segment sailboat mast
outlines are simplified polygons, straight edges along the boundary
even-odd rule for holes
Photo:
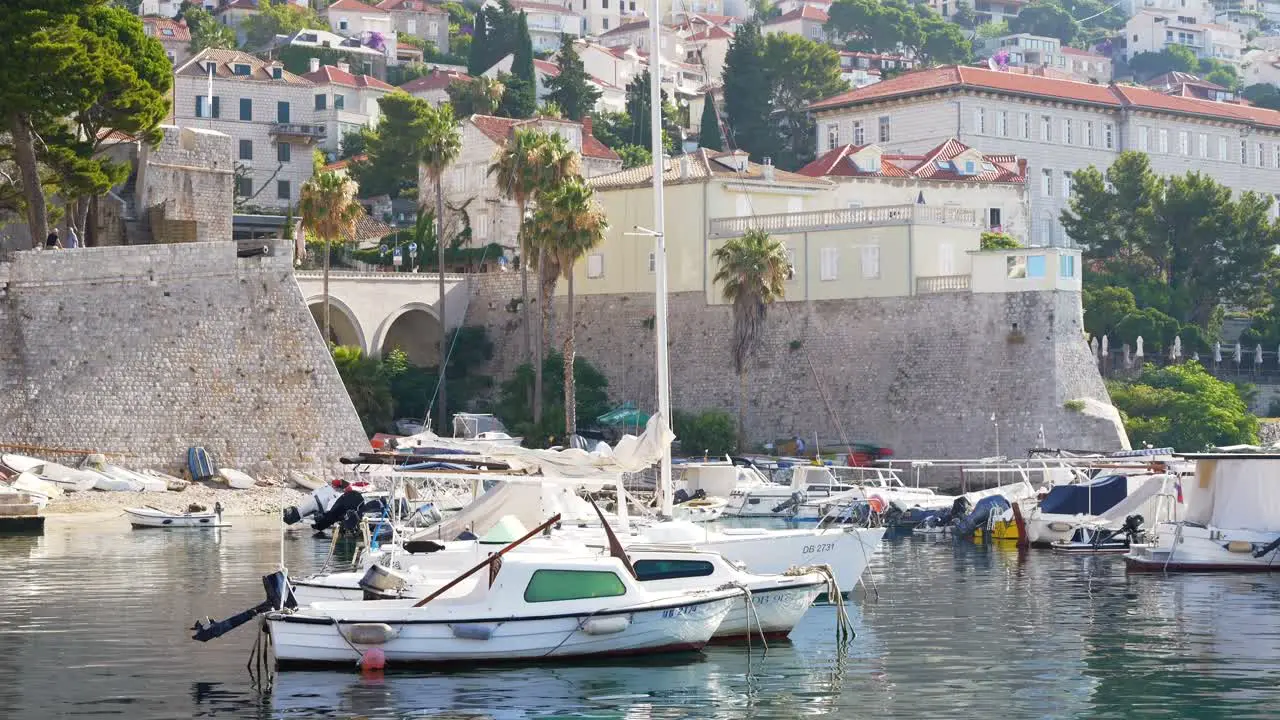
[[[670,428],[671,418],[668,355],[667,268],[665,248],[663,178],[665,167],[662,138],[661,67],[661,0],[653,0],[650,20],[650,50],[649,48],[651,145],[653,168],[654,223],[652,229],[655,234],[655,334],[656,376],[658,411],[666,428]],[[657,489],[661,500],[661,514],[671,516],[673,507],[673,495],[670,444],[664,444]]]

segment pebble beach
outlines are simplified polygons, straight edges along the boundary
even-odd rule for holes
[[[160,492],[105,492],[96,490],[67,493],[51,500],[43,512],[47,516],[73,516],[103,513],[109,511],[121,511],[125,508],[151,506],[164,510],[179,512],[186,511],[189,505],[196,504],[211,510],[215,503],[221,503],[225,517],[257,516],[278,514],[282,508],[299,503],[309,493],[285,481],[260,480],[256,487],[243,490],[232,489],[223,484],[204,482],[189,483],[183,490]]]

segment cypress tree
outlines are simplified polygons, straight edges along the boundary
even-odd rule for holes
[[[719,151],[724,149],[722,136],[715,109],[715,101],[711,92],[707,92],[704,96],[704,102],[700,128],[699,145],[704,148]]]
[[[601,93],[590,82],[590,77],[586,72],[582,61],[569,37],[562,34],[560,51],[557,58],[560,70],[558,75],[547,80],[546,84],[550,91],[546,99],[560,107],[567,119],[581,121],[583,116],[591,112]]]
[[[772,86],[771,76],[764,60],[764,44],[757,26],[751,23],[740,27],[726,55],[723,77],[723,111],[726,117],[727,135],[724,140],[731,141],[731,146],[749,151],[753,158],[775,155],[776,129],[770,118]]]
[[[468,73],[473,76],[478,76],[488,69],[489,65],[485,63],[487,57],[489,41],[487,23],[487,10],[482,7],[475,13],[472,40],[470,47],[468,61]]]
[[[516,38],[511,76],[504,80],[506,87],[499,110],[500,114],[514,118],[531,118],[536,112],[536,79],[534,71],[532,43],[528,28],[526,15],[521,11],[516,18]]]
[[[533,61],[534,57],[531,38],[528,27],[526,14],[522,11],[518,15],[517,21],[512,74],[520,79],[533,83],[536,79]]]

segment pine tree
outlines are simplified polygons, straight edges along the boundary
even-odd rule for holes
[[[530,118],[536,113],[536,80],[534,71],[532,43],[527,24],[527,16],[522,12],[517,15],[514,53],[511,77],[502,80],[506,87],[499,110],[499,114],[514,118]]]
[[[487,57],[489,41],[487,24],[488,20],[488,11],[483,7],[475,13],[473,31],[468,60],[468,73],[473,76],[478,76],[488,69],[488,65],[484,64]]]
[[[581,121],[583,116],[591,112],[601,94],[590,82],[590,76],[586,73],[583,62],[577,53],[571,38],[561,34],[561,48],[557,58],[560,71],[558,75],[547,80],[546,85],[550,91],[546,100],[555,104],[562,110],[566,118],[576,121]]]
[[[775,130],[771,121],[771,85],[764,61],[764,44],[756,24],[745,24],[738,30],[726,55],[723,74],[724,110],[728,135],[723,139],[731,141],[731,145],[748,151],[755,157],[775,155]]]
[[[532,84],[536,82],[536,78],[533,61],[534,57],[532,43],[527,21],[527,16],[523,11],[518,14],[512,70],[512,74],[518,78]]]
[[[715,101],[712,93],[708,92],[704,95],[704,102],[700,128],[699,145],[704,148],[714,150],[723,150],[723,140],[715,108]]]

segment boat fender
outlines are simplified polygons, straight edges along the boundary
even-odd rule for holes
[[[1060,521],[1049,522],[1047,528],[1055,532],[1065,532],[1071,530],[1073,526],[1069,523]]]
[[[1229,552],[1236,553],[1251,553],[1253,550],[1253,544],[1250,542],[1237,540],[1228,542],[1226,548]]]
[[[614,634],[626,630],[630,624],[630,618],[627,616],[620,615],[616,616],[591,618],[583,622],[581,627],[582,631],[589,635],[603,635]]]
[[[351,643],[361,645],[377,645],[385,643],[397,637],[398,631],[387,624],[381,623],[361,623],[350,625],[346,630],[345,635]]]
[[[490,639],[496,626],[490,624],[472,623],[460,623],[450,625],[454,637],[461,639],[476,640],[486,640]]]

